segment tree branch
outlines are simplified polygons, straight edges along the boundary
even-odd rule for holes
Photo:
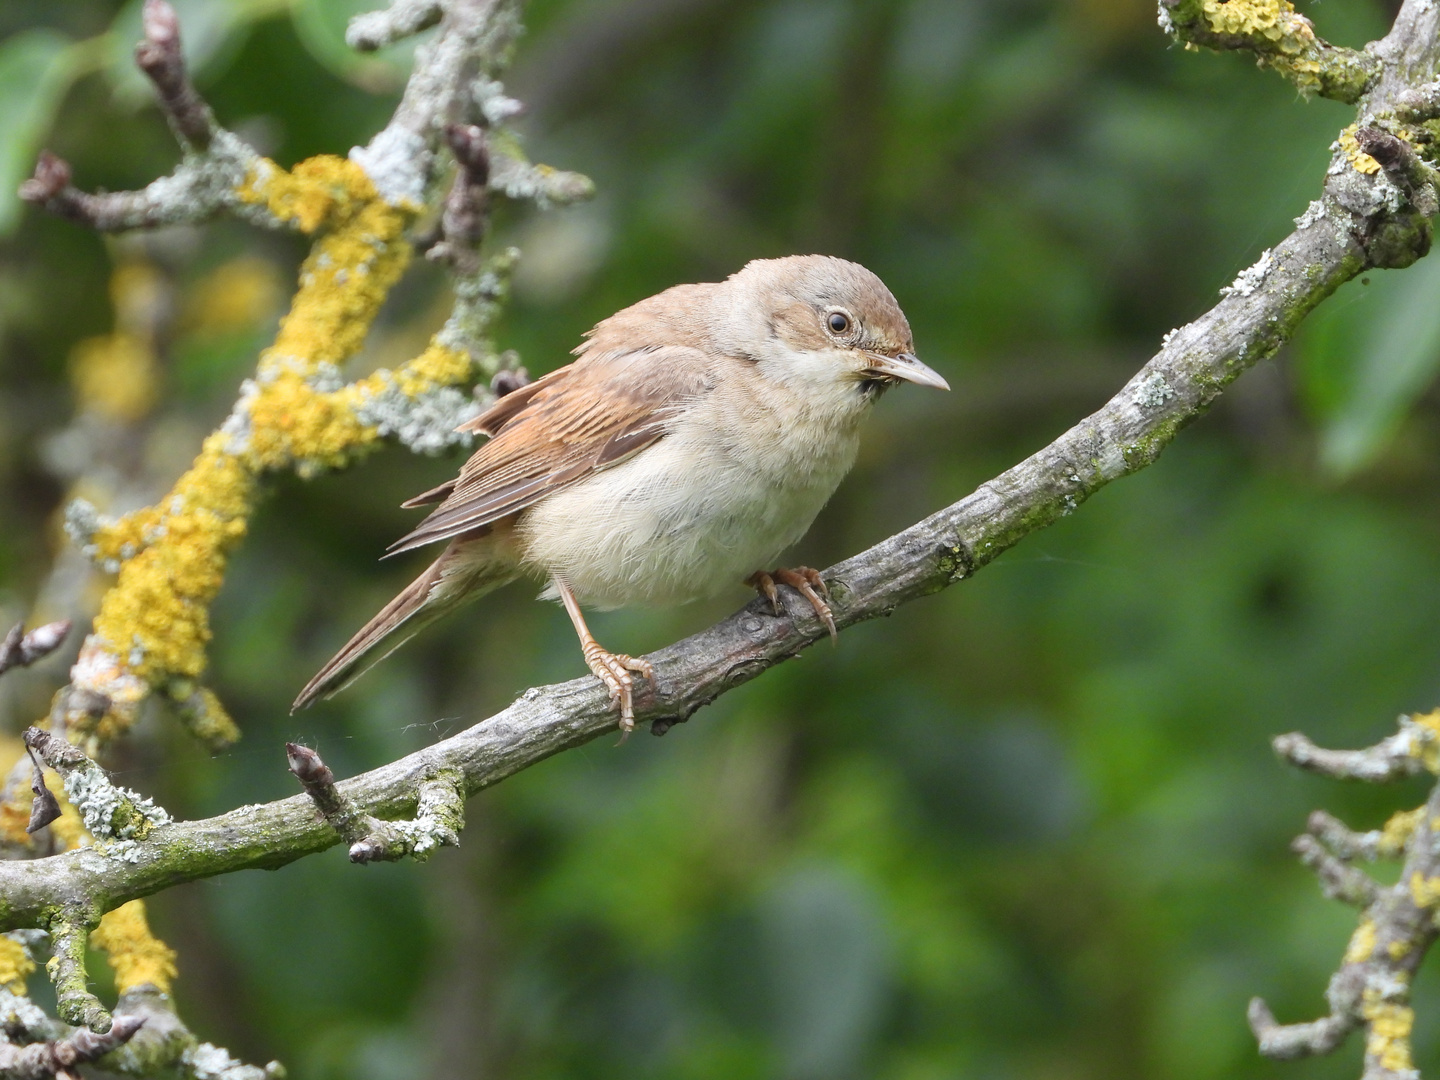
[[[160,104],[182,145],[203,152],[219,130],[215,117],[190,80],[181,50],[179,21],[175,11],[166,0],[146,0],[142,12],[143,39],[136,48],[136,63],[155,86]]]
[[[124,1045],[139,1031],[145,1022],[143,1018],[130,1017],[117,1020],[106,1034],[97,1034],[81,1027],[61,1038],[24,1046],[0,1043],[0,1072],[9,1080],[67,1080],[79,1080],[79,1074],[73,1070],[75,1065],[92,1062]]]
[[[1367,266],[1406,264],[1428,241],[1428,222],[1376,189],[1390,181],[1346,167],[1329,172],[1323,194],[1297,223],[1296,230],[1235,280],[1219,303],[1199,319],[1167,335],[1160,351],[1107,404],[1037,453],[940,512],[825,572],[837,624],[842,628],[895,611],[898,606],[966,579],[1029,534],[1072,512],[1100,488],[1153,462],[1183,426],[1200,416],[1234,377],[1275,351],[1312,306]],[[251,867],[276,867],[330,846],[342,839],[303,796],[195,822],[160,825],[124,862],[81,850],[27,863],[0,863],[0,928],[28,926],[57,903],[82,896],[105,909],[181,882]],[[361,812],[383,820],[414,815],[422,783],[449,772],[469,795],[544,758],[614,730],[614,712],[599,682],[590,677],[529,691],[507,709],[449,739],[336,786]],[[807,605],[782,592],[789,608],[778,618],[759,599],[716,626],[649,656],[657,676],[643,685],[636,711],[659,735],[709,702],[804,649],[826,633]]]
[[[1243,371],[1274,352],[1315,305],[1365,268],[1407,266],[1429,251],[1435,175],[1396,129],[1370,120],[1428,108],[1435,65],[1437,8],[1432,0],[1406,0],[1390,35],[1361,54],[1326,46],[1284,0],[1162,0],[1176,32],[1204,44],[1248,48],[1306,88],[1361,104],[1360,124],[1379,133],[1341,142],[1320,192],[1292,233],[1236,278],[1209,313],[1166,335],[1159,351],[1107,404],[1040,451],[945,509],[825,572],[836,622],[843,629],[968,578],[1031,533],[1070,513],[1104,485],[1145,467]],[[88,930],[103,911],[178,883],[252,867],[274,868],[345,840],[358,860],[415,855],[454,839],[464,798],[548,756],[614,730],[614,710],[595,678],[530,690],[507,709],[447,740],[340,784],[315,756],[297,764],[308,794],[195,822],[176,823],[135,795],[111,785],[97,765],[59,739],[33,734],[29,745],[62,775],[98,844],[30,862],[0,862],[0,929],[45,927],[55,940],[54,976],[63,1016],[102,1026],[109,1018],[84,983],[83,957]],[[514,113],[515,104],[474,63],[499,56],[518,28],[511,0],[444,0],[441,30],[423,49],[392,124],[351,159],[375,190],[336,217],[373,208],[380,214],[420,205],[440,173],[439,150],[446,135],[461,167],[444,225],[447,245],[470,248],[483,230],[486,188],[546,201],[583,196],[589,181],[535,168],[513,151],[498,157],[482,129]],[[1368,1024],[1367,1077],[1400,1077],[1408,1066],[1408,980],[1436,932],[1429,913],[1440,900],[1440,855],[1430,831],[1439,803],[1415,821],[1402,885],[1383,890],[1341,860],[1361,843],[1332,828],[1299,846],[1333,892],[1365,907],[1361,928],[1330,988],[1330,1018],[1282,1028],[1258,1001],[1250,1013],[1263,1049],[1280,1057],[1325,1051],[1361,1022]],[[777,617],[760,598],[714,627],[651,655],[656,677],[643,684],[636,711],[656,735],[826,635],[809,606],[782,592],[787,608]],[[43,158],[28,194],[58,211],[123,228],[237,203],[260,217],[291,224],[301,212],[269,164],[232,146],[228,132],[211,127],[204,162],[229,152],[228,172],[190,169],[128,196],[83,196],[72,189],[64,162]],[[296,393],[328,394],[329,354],[276,351],[209,453],[215,470],[245,464],[244,486],[265,470],[310,461],[295,445],[255,448],[265,431],[257,410],[267,387],[289,378]],[[1435,765],[1436,733],[1419,719],[1377,751],[1342,759],[1295,736],[1278,748],[1294,761],[1339,774],[1385,779]],[[482,330],[504,290],[499,264],[458,266],[456,313],[436,341],[450,350],[483,348]],[[183,141],[202,142],[202,118],[177,82],[164,20],[146,19],[157,86]],[[81,657],[72,691],[98,685],[131,694],[124,659],[97,646]],[[426,3],[399,0],[367,33],[377,44],[412,31],[434,15]],[[1215,28],[1245,11],[1274,13],[1279,39],[1255,27]],[[126,565],[164,540],[138,527]],[[348,268],[325,265],[335,287],[356,287]],[[168,201],[170,193],[212,190],[216,198]],[[381,397],[356,388],[356,414]],[[168,670],[151,680],[180,693]],[[1224,31],[1236,41],[1201,40]]]
[[[1189,46],[1226,51],[1251,51],[1262,66],[1272,67],[1308,95],[1313,93],[1350,104],[1356,103],[1381,75],[1381,60],[1369,50],[1361,51],[1333,46],[1316,35],[1311,21],[1296,12],[1288,0],[1160,0],[1161,27]]]
[[[1298,838],[1292,847],[1320,878],[1325,895],[1362,908],[1359,923],[1327,992],[1330,1015],[1313,1023],[1279,1025],[1261,998],[1252,1000],[1249,1016],[1262,1054],[1279,1060],[1331,1053],[1352,1030],[1364,1026],[1367,1031],[1364,1080],[1415,1080],[1409,1040],[1415,1014],[1409,1003],[1414,975],[1438,934],[1434,916],[1440,902],[1440,790],[1437,783],[1423,807],[1394,815],[1382,830],[1357,834],[1323,811],[1311,814],[1308,833]],[[1400,779],[1412,771],[1392,767],[1401,760],[1432,773],[1440,771],[1440,713],[1400,718],[1401,732],[1362,752],[1319,751],[1305,740],[1306,754],[1289,757],[1293,764],[1313,768],[1317,755],[1329,764],[1323,771],[1332,776],[1367,780]],[[1384,887],[1342,859],[1404,856],[1404,864],[1396,885]],[[1286,736],[1290,745],[1299,745],[1301,736]]]

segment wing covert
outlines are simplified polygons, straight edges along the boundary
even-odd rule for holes
[[[462,534],[504,518],[595,471],[618,464],[664,436],[677,407],[708,390],[713,382],[704,352],[680,345],[584,354],[581,359],[501,398],[492,408],[464,426],[492,436],[470,457],[447,492],[443,484],[427,496],[445,495],[442,502],[416,529],[390,547],[392,555]]]

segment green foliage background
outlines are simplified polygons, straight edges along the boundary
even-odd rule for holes
[[[1313,1018],[1353,923],[1286,851],[1316,805],[1372,828],[1424,789],[1362,790],[1293,775],[1272,758],[1267,738],[1296,727],[1336,745],[1363,745],[1391,731],[1395,713],[1440,705],[1440,567],[1435,370],[1440,361],[1440,261],[1347,285],[1278,358],[1248,375],[1150,470],[1111,489],[962,586],[857,629],[727,697],[663,739],[601,742],[538,766],[472,801],[462,847],[421,866],[350,867],[339,849],[275,873],[251,872],[166,893],[150,905],[158,932],[180,950],[179,1006],[196,1031],[253,1060],[280,1056],[304,1080],[437,1077],[848,1080],[1355,1077],[1358,1043],[1330,1060],[1281,1066],[1258,1060],[1242,1017],[1249,995],[1263,993],[1284,1020]],[[716,279],[755,257],[817,250],[861,260],[886,279],[910,316],[921,355],[956,387],[948,397],[901,389],[880,404],[859,465],[796,555],[822,567],[946,504],[1056,435],[1112,394],[1172,327],[1198,314],[1307,207],[1350,110],[1296,94],[1240,57],[1187,54],[1166,42],[1146,0],[533,0],[510,88],[527,102],[531,154],[597,180],[595,203],[545,215],[501,211],[497,238],[526,252],[502,338],[535,373],[551,369],[597,318],[675,282]],[[305,739],[341,774],[369,768],[491,713],[528,686],[584,673],[565,615],[517,586],[424,636],[331,705],[291,718],[287,702],[333,649],[417,570],[376,557],[414,518],[396,505],[458,466],[390,450],[345,475],[280,482],[235,562],[217,609],[212,681],[247,733],[237,750],[210,760],[161,716],[122,751],[121,778],[189,818],[292,793],[280,742]],[[65,493],[39,449],[73,410],[65,357],[77,340],[110,329],[106,284],[115,247],[81,229],[1,202],[0,283],[0,601],[12,619],[27,610],[58,546],[55,515]],[[99,0],[7,0],[0,8],[0,180],[8,192],[43,142],[73,162],[82,186],[135,187],[172,167],[176,151],[126,61],[136,8]],[[216,111],[283,163],[365,141],[391,109],[405,55],[361,63],[338,43],[354,0],[194,0],[179,7]],[[167,483],[227,408],[266,334],[227,340],[176,337],[150,451]],[[246,251],[293,275],[299,245],[222,222],[163,247],[181,290]],[[599,639],[632,653],[659,646],[744,602],[741,589],[706,607],[596,616]],[[427,334],[444,315],[443,276],[420,266],[389,307],[371,363]],[[1384,32],[1394,7],[1378,0],[1327,0],[1308,8],[1326,38],[1356,46]],[[1440,1020],[1433,974],[1417,992],[1418,1064],[1440,1070]]]

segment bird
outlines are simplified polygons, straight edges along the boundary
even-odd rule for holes
[[[677,285],[611,315],[585,334],[572,362],[509,392],[459,429],[487,437],[453,479],[402,504],[436,507],[415,529],[390,546],[388,557],[433,544],[446,545],[432,564],[355,634],[298,694],[292,712],[338,692],[437,618],[518,578],[544,579],[542,599],[560,600],[573,623],[585,662],[618,707],[622,741],[634,727],[635,676],[655,678],[648,661],[604,649],[588,630],[581,607],[677,606],[743,582],[763,594],[781,615],[777,585],[788,585],[804,596],[834,638],[835,626],[823,578],[809,567],[766,569],[803,536],[857,458],[860,425],[885,389],[903,382],[948,391],[947,381],[916,357],[909,321],[880,277],[856,263],[824,254],[753,260],[722,282]]]

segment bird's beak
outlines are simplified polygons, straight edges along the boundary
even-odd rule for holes
[[[893,357],[875,353],[866,353],[871,364],[863,371],[864,377],[893,381],[906,381],[914,384],[948,391],[950,387],[945,379],[911,353],[901,353]]]

